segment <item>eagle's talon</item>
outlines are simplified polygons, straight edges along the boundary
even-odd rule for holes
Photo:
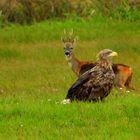
[[[65,99],[60,103],[63,104],[69,104],[71,102],[70,99]]]

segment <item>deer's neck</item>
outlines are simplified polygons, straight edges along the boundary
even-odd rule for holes
[[[74,54],[72,53],[70,57],[68,58],[66,58],[70,67],[76,75],[79,75],[79,69],[80,61],[76,58]]]

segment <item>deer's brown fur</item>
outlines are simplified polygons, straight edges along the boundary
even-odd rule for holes
[[[82,74],[88,70],[92,68],[97,64],[96,62],[88,61],[81,61],[77,58],[75,56],[73,50],[75,39],[71,39],[69,36],[69,38],[65,37],[66,38],[62,38],[62,40],[64,44],[64,51],[66,59],[73,72],[79,77]],[[131,85],[132,73],[133,75],[132,69],[131,67],[123,64],[112,64],[112,67],[115,74],[115,81],[114,85],[118,87],[119,89],[123,89],[125,88],[130,89],[134,89]]]

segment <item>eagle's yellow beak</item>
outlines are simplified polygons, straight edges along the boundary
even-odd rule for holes
[[[116,52],[112,52],[109,56],[113,57],[114,56],[118,56],[118,53]]]

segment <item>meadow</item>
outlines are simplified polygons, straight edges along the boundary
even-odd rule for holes
[[[139,85],[140,81],[140,55],[140,26],[139,22],[120,21],[101,18],[95,18],[88,20],[51,20],[22,26],[17,24],[13,24],[0,28],[0,139],[9,140],[58,140],[72,139],[75,140],[89,140],[93,139],[98,140],[123,140],[140,140],[140,89]],[[109,48],[119,53],[119,57],[113,59],[113,63],[123,63],[131,66],[134,72],[132,82],[135,90],[128,93],[124,91],[118,91],[115,87],[104,102],[94,103],[76,103],[76,102],[66,105],[59,104],[65,97],[68,89],[76,79],[76,77],[69,67],[65,59],[63,49],[63,44],[60,39],[63,34],[63,29],[71,30],[73,27],[75,35],[79,38],[75,45],[74,51],[77,57],[82,60],[96,60],[96,54],[101,50],[105,48]]]

